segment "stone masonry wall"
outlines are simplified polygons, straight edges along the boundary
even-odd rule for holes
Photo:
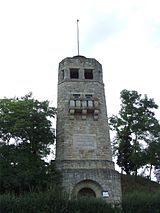
[[[88,188],[94,191],[97,197],[100,197],[111,203],[119,203],[121,199],[121,182],[119,173],[114,170],[114,164],[112,161],[111,147],[110,140],[107,113],[102,71],[102,67],[100,63],[94,59],[81,56],[77,56],[72,58],[66,58],[60,62],[59,66],[58,81],[58,91],[57,114],[57,130],[56,135],[57,139],[56,148],[56,165],[59,170],[61,170],[63,178],[62,180],[64,189],[71,196],[77,196],[80,190],[84,188]],[[85,74],[86,69],[91,70],[94,79],[86,79]],[[72,79],[70,69],[77,69],[78,71],[77,77]],[[103,197],[103,192],[108,192],[108,197]]]
[[[65,169],[67,170],[63,170],[63,183],[64,189],[68,192],[70,196],[74,196],[75,194],[73,193],[77,191],[76,188],[77,187],[79,183],[83,183],[84,182],[87,187],[87,185],[86,181],[87,181],[91,183],[97,183],[96,185],[100,186],[100,190],[99,191],[94,188],[96,194],[98,194],[97,198],[98,197],[102,197],[102,195],[103,191],[107,191],[109,195],[110,196],[106,198],[102,198],[104,199],[109,203],[120,203],[122,195],[121,192],[121,182],[119,173],[114,170],[106,169]]]
[[[62,159],[96,159],[111,160],[111,149],[110,142],[108,125],[104,92],[104,88],[103,84],[95,81],[85,82],[64,82],[59,85],[58,97],[57,128],[57,142],[58,140],[57,149],[57,159],[61,158]],[[98,120],[93,120],[93,113],[87,113],[87,119],[82,121],[81,114],[77,114],[74,116],[74,120],[70,120],[69,109],[69,102],[70,98],[73,92],[79,94],[91,94],[98,99],[99,105],[99,111]],[[90,137],[93,142],[87,144],[86,141]],[[84,142],[79,139],[84,135]],[[78,137],[79,141],[75,142]],[[85,136],[87,138],[85,141]]]

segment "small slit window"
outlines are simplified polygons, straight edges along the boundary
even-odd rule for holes
[[[80,94],[73,94],[73,98],[76,100],[80,99]]]
[[[85,97],[87,100],[92,100],[92,95],[90,94],[86,94]]]
[[[60,71],[62,72],[62,81],[64,78],[64,70]]]
[[[85,69],[84,71],[84,75],[85,79],[93,79],[93,70],[91,69]]]
[[[78,79],[79,77],[79,69],[73,68],[71,69],[70,70],[70,79]]]

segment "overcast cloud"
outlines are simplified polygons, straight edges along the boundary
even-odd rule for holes
[[[155,99],[156,103],[160,106],[159,84],[160,56],[160,0],[94,0],[84,0],[78,1],[72,0],[64,1],[60,0],[56,1],[46,0],[1,0],[0,5],[0,98],[4,97],[23,96],[31,90],[35,97],[42,100],[49,99],[55,107],[56,105],[57,83],[58,64],[64,57],[71,57],[77,54],[76,37],[76,20],[79,19],[80,35],[80,54],[89,57],[95,58],[103,65],[104,78],[104,82],[106,86],[106,97],[109,116],[115,113],[119,110],[119,94],[122,89],[136,90],[140,93],[144,93]]]

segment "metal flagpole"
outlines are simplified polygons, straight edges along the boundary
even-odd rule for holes
[[[78,52],[78,56],[79,54],[79,25],[78,24],[79,20],[77,18],[77,42]]]

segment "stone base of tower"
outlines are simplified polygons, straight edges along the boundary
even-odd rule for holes
[[[120,204],[121,200],[121,181],[120,174],[116,171],[114,170],[113,166],[113,162],[107,161],[101,161],[94,160],[90,161],[58,161],[57,164],[58,169],[60,169],[62,173],[62,182],[64,190],[68,193],[70,197],[90,196],[104,199],[106,202],[114,204]]]

